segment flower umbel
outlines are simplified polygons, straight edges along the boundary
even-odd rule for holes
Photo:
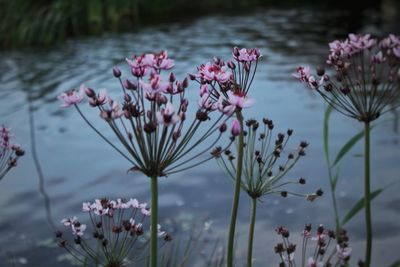
[[[93,89],[81,86],[79,92],[73,91],[61,94],[58,98],[64,102],[63,107],[75,106],[82,117],[94,130],[133,165],[131,170],[140,171],[150,177],[166,176],[195,166],[211,158],[207,157],[198,161],[192,161],[209,150],[205,150],[195,153],[195,148],[207,140],[210,149],[216,144],[222,135],[219,126],[229,119],[221,113],[213,115],[217,109],[210,106],[207,97],[203,97],[197,110],[196,116],[192,119],[188,119],[186,113],[190,102],[185,96],[188,85],[188,78],[178,81],[173,73],[167,75],[168,79],[163,79],[161,71],[171,69],[174,65],[173,61],[169,59],[166,50],[158,54],[144,54],[127,60],[134,79],[122,79],[122,72],[117,68],[113,67],[113,74],[120,82],[124,99],[120,102],[109,97],[106,90],[102,88],[97,95]],[[100,116],[110,127],[117,137],[124,150],[120,149],[118,145],[112,143],[101,133],[93,127],[79,108],[77,104],[81,102],[83,97],[83,91],[88,96],[90,106],[98,109]],[[200,128],[203,133],[195,135]]]
[[[349,261],[352,249],[348,244],[349,239],[346,230],[342,229],[339,232],[337,237],[334,231],[325,228],[321,225],[319,225],[314,236],[311,233],[311,224],[306,224],[302,234],[303,238],[301,250],[301,264],[296,265],[296,261],[294,256],[297,246],[289,241],[290,232],[286,227],[281,226],[276,229],[277,234],[281,236],[282,242],[277,244],[274,249],[276,254],[278,254],[280,258],[280,267],[289,267],[300,266],[314,267],[337,266],[346,266],[346,263]],[[309,256],[307,251],[309,245],[315,241],[315,247],[311,249],[313,255]]]
[[[283,187],[290,184],[305,184],[306,179],[302,178],[297,180],[289,181],[282,181],[286,174],[291,170],[301,157],[305,155],[305,151],[308,143],[303,141],[292,151],[285,151],[287,145],[293,133],[293,129],[288,129],[286,134],[279,133],[274,142],[272,134],[274,127],[274,121],[264,118],[261,126],[256,120],[252,119],[246,121],[245,137],[244,156],[243,173],[241,185],[242,189],[252,198],[257,199],[265,195],[275,193],[280,194],[285,197],[289,194],[306,197],[310,201],[312,196],[317,197],[317,193],[306,195],[285,191]],[[216,156],[217,161],[221,168],[225,170],[234,181],[236,176],[236,168],[233,162],[235,155],[230,149]],[[235,123],[232,127],[232,134],[236,131],[240,131]],[[286,155],[286,159],[283,159],[282,155]]]
[[[6,126],[1,126],[0,129],[0,180],[2,180],[9,171],[13,168],[17,166],[17,162],[19,158],[25,154],[24,150],[21,149],[20,145],[11,143],[12,135],[10,129],[5,127]]]
[[[87,263],[109,267],[113,266],[118,267],[128,266],[128,263],[141,260],[143,254],[145,255],[148,242],[148,235],[145,231],[148,226],[148,218],[150,216],[150,211],[147,207],[146,203],[140,203],[135,199],[126,200],[124,199],[111,200],[105,199],[97,199],[92,203],[89,202],[83,203],[82,210],[90,219],[90,224],[88,225],[81,223],[76,216],[64,219],[60,222],[71,231],[72,236],[66,237],[70,234],[65,234],[61,231],[57,231],[56,234],[59,246],[67,250],[78,262]],[[165,242],[171,240],[170,236],[166,239],[167,233],[161,230],[160,225],[158,228],[158,237],[163,238]],[[85,233],[90,229],[90,234]]]
[[[379,41],[373,38],[368,34],[362,35],[349,34],[348,38],[342,41],[336,40],[329,44],[330,49],[330,53],[326,62],[332,73],[326,73],[323,68],[317,68],[317,75],[310,74],[310,67],[299,67],[293,76],[298,79],[311,89],[315,90],[331,105],[338,111],[345,115],[359,120],[365,122],[373,121],[383,113],[398,106],[398,102],[393,105],[393,102],[399,99],[400,93],[400,71],[399,67],[400,59],[400,37],[393,35]]]

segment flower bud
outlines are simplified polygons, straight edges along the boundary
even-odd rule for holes
[[[226,131],[227,130],[227,126],[226,123],[222,123],[219,128],[219,131],[222,133]]]
[[[119,68],[118,67],[114,67],[113,69],[113,73],[114,77],[119,78],[121,76],[121,72]]]
[[[124,100],[127,102],[131,102],[131,96],[129,94],[125,94],[124,96]]]
[[[95,93],[93,89],[89,88],[85,88],[85,92],[86,94],[89,98],[93,98],[95,95]]]
[[[316,70],[318,76],[323,76],[325,74],[325,70],[322,66],[318,66]]]
[[[230,61],[228,61],[227,64],[228,68],[232,69],[233,71],[236,67],[236,66],[234,62]]]
[[[174,73],[171,73],[169,77],[169,82],[173,83],[176,79],[176,77]]]
[[[238,120],[236,119],[234,119],[232,123],[232,126],[231,131],[232,135],[236,137],[237,136],[241,133],[241,126]]]

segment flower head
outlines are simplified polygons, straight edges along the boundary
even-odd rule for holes
[[[4,178],[7,173],[13,168],[17,166],[18,159],[26,153],[19,144],[12,143],[13,136],[10,129],[2,125],[0,128],[0,180]]]
[[[308,67],[299,67],[293,76],[310,88],[315,90],[333,107],[342,114],[359,120],[365,122],[369,122],[375,120],[383,113],[397,107],[400,94],[399,86],[400,84],[399,66],[400,60],[400,38],[392,34],[380,41],[373,38],[368,34],[363,35],[349,34],[345,40],[335,40],[329,44],[330,53],[326,62],[328,66],[332,71],[332,75],[326,74],[324,70],[319,70],[317,75],[312,75]]]
[[[79,90],[80,91],[73,90],[65,92],[60,94],[57,98],[63,102],[63,103],[61,107],[70,107],[70,106],[78,104],[83,100],[85,91],[85,86],[83,85],[82,84]]]
[[[141,203],[136,199],[128,199],[119,198],[115,200],[104,199],[95,199],[94,202],[85,202],[82,204],[83,212],[88,213],[88,225],[84,224],[75,216],[63,219],[61,222],[68,231],[57,231],[56,236],[58,240],[59,246],[65,249],[77,259],[84,261],[88,264],[92,264],[106,266],[115,266],[110,263],[121,262],[128,260],[138,259],[145,248],[149,238],[147,231],[149,226],[148,219],[150,215],[150,211],[146,209],[146,203]],[[158,225],[158,237],[163,239],[165,242],[170,240],[163,237],[169,234]],[[143,211],[143,208],[147,210],[146,215]],[[91,235],[87,234],[89,228]],[[74,241],[70,242],[71,238]],[[100,247],[105,249],[98,249]]]

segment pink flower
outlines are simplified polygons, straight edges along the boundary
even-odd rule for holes
[[[80,89],[78,93],[76,90],[72,90],[67,92],[62,93],[56,98],[64,102],[61,106],[62,107],[69,107],[73,105],[78,104],[83,100],[85,91],[85,86],[82,84],[80,87]]]
[[[168,58],[168,54],[166,50],[164,50],[159,53],[160,54],[155,55],[156,62],[155,66],[157,69],[168,70],[174,67],[174,62],[173,60]]]
[[[338,258],[342,260],[345,260],[349,258],[351,254],[352,250],[352,248],[348,247],[342,247],[339,245],[336,246]]]
[[[167,91],[171,86],[172,85],[168,82],[165,82],[161,81],[161,79],[160,75],[156,74],[152,74],[150,78],[150,83],[143,82],[141,79],[139,82],[145,92],[150,94],[159,93],[166,93]]]
[[[235,118],[232,122],[232,125],[231,132],[233,136],[238,136],[241,132],[242,129],[241,128],[240,122],[236,119]]]
[[[393,54],[398,58],[400,58],[400,45],[394,48],[393,49]]]
[[[83,235],[85,230],[86,230],[86,226],[85,224],[75,223],[76,224],[72,224],[71,229],[72,227],[72,234],[77,236],[81,236]]]
[[[166,126],[172,125],[175,124],[180,121],[180,117],[176,114],[175,114],[173,106],[169,101],[163,109],[162,107],[161,111],[157,112],[156,117],[157,115],[157,122]]]
[[[127,203],[130,207],[135,208],[139,208],[139,201],[136,199],[130,199]]]
[[[316,262],[311,256],[308,260],[307,265],[307,267],[322,267],[324,266],[323,262]]]
[[[217,104],[213,102],[209,93],[204,93],[200,99],[199,99],[198,103],[199,107],[206,110],[213,111],[217,109]]]
[[[232,53],[234,58],[237,60],[241,62],[252,62],[258,60],[261,55],[259,49],[251,49],[247,50],[246,48],[239,49],[238,47],[235,47]]]
[[[231,105],[226,102],[223,96],[220,96],[217,102],[217,106],[219,111],[228,116],[230,116],[235,112],[236,108],[236,106],[235,105]]]
[[[228,101],[230,105],[235,106],[239,108],[247,108],[251,106],[255,103],[255,100],[251,98],[248,98],[247,96],[240,92],[236,92],[228,91],[227,93],[228,97]]]
[[[66,218],[61,220],[61,223],[65,225],[63,226],[70,226],[74,224],[76,221],[77,223],[77,217],[75,216],[71,218]]]
[[[200,65],[198,68],[199,76],[201,78],[208,82],[216,81],[220,83],[225,83],[231,78],[232,74],[228,68],[224,66],[221,66],[217,64],[208,62],[208,63]]]
[[[306,67],[301,66],[296,69],[296,73],[292,74],[292,76],[298,79],[302,82],[307,82],[309,77],[311,76],[310,71],[310,67],[306,66]]]

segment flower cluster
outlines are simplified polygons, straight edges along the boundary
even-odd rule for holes
[[[301,266],[314,267],[341,266],[346,266],[346,264],[350,258],[352,249],[348,244],[349,239],[345,230],[341,229],[336,236],[334,231],[325,228],[321,225],[319,225],[314,236],[311,234],[311,224],[307,224],[302,233],[303,238],[301,256]],[[280,267],[292,267],[296,266],[295,253],[297,246],[289,241],[290,232],[286,227],[281,226],[276,229],[277,234],[282,237],[282,242],[277,244],[274,249],[276,254],[278,254],[280,258]],[[315,248],[311,249],[312,254],[309,256],[307,249],[311,242],[315,242]]]
[[[7,174],[10,169],[17,166],[17,162],[19,157],[23,156],[25,152],[21,149],[20,145],[11,143],[12,135],[9,128],[2,126],[1,125],[0,130],[0,181]]]
[[[234,47],[232,54],[233,58],[226,63],[222,60],[214,57],[213,61],[200,65],[196,74],[191,74],[190,78],[197,81],[200,85],[200,92],[201,100],[198,105],[203,109],[217,109],[229,116],[233,114],[236,110],[240,110],[251,106],[255,101],[247,96],[256,72],[258,61],[261,56],[259,49],[241,49]]]
[[[61,222],[65,227],[69,228],[73,237],[73,242],[70,242],[62,231],[57,231],[56,236],[58,240],[59,246],[65,249],[76,259],[81,262],[89,261],[98,264],[100,263],[107,267],[116,266],[125,266],[126,263],[133,260],[139,260],[141,254],[145,252],[144,248],[148,242],[148,238],[144,230],[146,226],[148,217],[151,216],[151,212],[147,207],[146,203],[140,203],[135,199],[126,200],[124,199],[111,200],[105,199],[96,199],[93,203],[87,202],[83,203],[82,211],[89,214],[92,231],[90,239],[85,233],[88,229],[87,225],[80,222],[76,216],[69,218],[65,218]],[[171,236],[164,231],[160,231],[160,225],[158,225],[158,237],[167,241],[171,241]]]
[[[309,200],[313,200],[317,197],[322,195],[322,190],[317,190],[314,194],[304,195],[283,190],[282,187],[289,184],[305,184],[306,180],[302,177],[296,181],[286,181],[282,182],[282,178],[291,170],[301,157],[305,155],[305,151],[308,145],[307,141],[302,141],[297,148],[289,152],[285,150],[290,138],[293,134],[293,130],[289,128],[285,134],[279,133],[274,142],[272,134],[274,127],[274,121],[264,118],[261,126],[256,120],[252,119],[246,121],[245,126],[246,128],[244,132],[245,136],[242,183],[241,184],[243,190],[252,198],[256,199],[268,194],[277,193],[285,197],[289,194],[301,196],[305,196]],[[223,154],[218,146],[213,152],[221,168],[225,170],[233,180],[236,179],[236,167],[233,162],[235,155],[231,150],[226,150]],[[284,154],[287,154],[286,159],[280,160]]]
[[[162,71],[173,69],[174,63],[165,50],[157,54],[144,54],[140,56],[135,56],[131,59],[126,59],[132,74],[133,78],[121,79],[122,74],[120,69],[114,67],[113,74],[120,82],[124,99],[120,102],[108,96],[106,89],[101,89],[97,94],[93,89],[83,86],[78,91],[73,91],[61,94],[59,98],[63,103],[64,107],[75,106],[82,117],[100,136],[134,165],[130,170],[137,170],[150,177],[166,176],[195,166],[211,158],[209,157],[199,161],[193,161],[208,151],[207,149],[196,154],[194,148],[206,141],[210,144],[209,149],[215,145],[227,128],[225,123],[228,117],[221,113],[214,116],[211,114],[218,110],[204,97],[199,101],[200,105],[197,109],[196,116],[191,120],[187,119],[186,113],[188,109],[189,102],[185,95],[189,83],[187,77],[179,82],[173,72],[163,76]],[[112,143],[89,122],[77,105],[82,101],[85,93],[91,107],[98,109],[100,116],[110,127],[115,134],[125,150],[121,150],[118,146]],[[201,134],[195,134],[199,129],[203,129]]]
[[[337,110],[345,115],[359,120],[365,122],[373,121],[383,113],[397,106],[398,102],[393,106],[393,102],[398,100],[400,93],[399,87],[400,81],[400,70],[399,66],[400,58],[400,37],[393,35],[379,41],[368,34],[362,35],[349,34],[348,38],[342,41],[336,40],[329,44],[330,50],[326,63],[333,73],[332,77],[321,67],[317,69],[317,75],[311,74],[309,67],[298,67],[294,76],[311,89],[315,90],[330,104]]]

